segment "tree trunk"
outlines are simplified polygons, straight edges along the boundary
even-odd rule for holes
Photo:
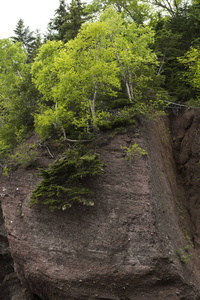
[[[93,98],[92,100],[89,100],[90,107],[92,118],[92,125],[94,130],[96,131],[97,129],[96,119],[95,106],[96,99],[97,95],[97,91],[98,87],[97,82],[95,82],[95,87],[94,91]]]

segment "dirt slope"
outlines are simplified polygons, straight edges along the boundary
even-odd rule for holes
[[[95,193],[95,206],[91,208],[76,206],[65,212],[50,213],[48,209],[40,206],[29,208],[30,198],[31,193],[40,179],[36,176],[37,170],[30,169],[26,171],[19,166],[8,178],[2,177],[0,186],[3,211],[11,253],[15,264],[15,269],[23,285],[44,300],[57,300],[94,299],[101,300],[180,299],[200,299],[199,285],[199,224],[198,215],[199,203],[198,199],[199,185],[198,179],[199,173],[199,137],[198,133],[200,112],[189,111],[178,117],[159,117],[156,121],[143,119],[138,125],[105,140],[105,144],[96,149],[106,165],[104,175],[92,180],[88,183]],[[120,146],[132,146],[135,142],[148,151],[148,157],[135,157],[130,161],[125,160],[125,155]],[[44,149],[40,149],[38,163],[47,165],[53,161]],[[29,142],[36,141],[34,136]]]

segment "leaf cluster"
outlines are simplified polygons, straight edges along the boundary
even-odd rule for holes
[[[134,143],[131,148],[125,146],[121,146],[121,150],[122,149],[124,150],[126,154],[126,158],[127,160],[131,160],[136,156],[138,157],[143,156],[147,156],[148,154],[146,150],[140,147],[139,146],[137,143]]]

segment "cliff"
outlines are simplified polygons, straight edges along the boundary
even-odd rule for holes
[[[21,283],[21,289],[26,292],[25,298],[16,297],[15,299],[70,300],[83,299],[95,300],[186,299],[200,299],[199,248],[200,244],[199,197],[200,187],[199,183],[200,173],[199,157],[200,143],[199,139],[200,115],[199,111],[189,110],[178,116],[158,117],[154,120],[148,119],[138,120],[137,125],[112,136],[105,134],[103,143],[96,149],[106,166],[104,174],[90,180],[88,184],[94,192],[95,207],[75,206],[65,211],[50,212],[47,208],[39,205],[29,208],[31,194],[40,180],[37,175],[37,169],[24,169],[19,166],[10,175],[8,179],[2,175],[0,186],[2,207],[10,250],[14,264],[15,271]],[[147,156],[134,157],[131,161],[127,160],[121,146],[129,147],[136,143],[148,152]],[[45,149],[39,149],[38,164],[47,166],[54,161]],[[1,284],[7,274],[1,273]],[[37,137],[31,137],[30,142],[37,141]],[[8,296],[3,300],[9,300],[12,296]],[[3,270],[8,267],[1,266]],[[7,273],[12,274],[10,269]]]

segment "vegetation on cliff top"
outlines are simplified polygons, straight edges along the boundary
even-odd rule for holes
[[[11,39],[0,40],[0,99],[1,111],[0,134],[0,159],[3,164],[16,146],[32,132],[38,133],[42,139],[61,139],[65,141],[78,140],[93,140],[98,132],[132,123],[134,114],[145,114],[164,107],[165,100],[199,103],[199,33],[200,28],[199,19],[200,6],[198,1],[194,1],[190,4],[184,1],[136,1],[113,0],[105,1],[93,0],[91,4],[86,5],[74,0],[67,6],[64,0],[60,0],[60,4],[48,26],[48,31],[43,42],[39,34],[33,34],[20,19],[14,32],[15,36]],[[82,161],[81,155],[77,152],[77,157]],[[46,171],[42,172],[44,179]],[[58,188],[59,192],[64,189]]]

